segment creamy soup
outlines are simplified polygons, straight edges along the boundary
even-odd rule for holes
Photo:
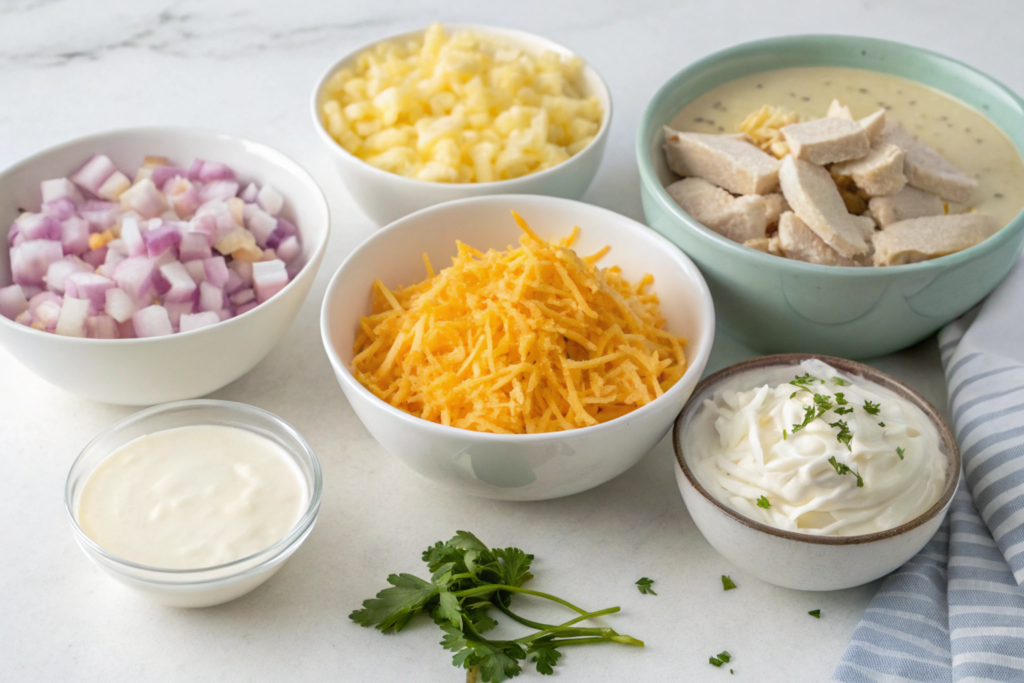
[[[865,70],[830,67],[807,67],[764,72],[729,82],[704,94],[685,107],[669,125],[678,131],[708,133],[734,133],[749,114],[767,105],[794,111],[806,120],[825,116],[830,102],[834,99],[849,107],[855,117],[861,118],[885,107],[888,116],[898,120],[919,139],[931,145],[961,171],[978,180],[979,186],[968,205],[951,209],[972,208],[991,215],[1002,225],[1009,223],[1024,206],[1024,164],[1016,147],[1004,133],[983,115],[962,102],[927,86],[891,75]]]

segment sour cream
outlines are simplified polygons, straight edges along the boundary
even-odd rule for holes
[[[311,497],[304,476],[288,453],[277,443],[252,431],[219,425],[192,425],[144,435],[120,447],[99,464],[84,483],[75,515],[83,532],[108,552],[137,564],[166,569],[200,569],[225,564],[262,551],[287,535],[303,515]]]
[[[698,481],[718,499],[747,517],[781,529],[811,534],[843,536],[866,534],[892,529],[924,513],[941,497],[946,481],[947,457],[942,453],[937,429],[919,408],[888,389],[863,378],[846,375],[818,360],[808,360],[776,381],[749,389],[750,377],[739,379],[747,384],[718,390],[694,418],[689,455]],[[805,380],[795,385],[788,382],[799,375]]]

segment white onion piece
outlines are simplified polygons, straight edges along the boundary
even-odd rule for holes
[[[76,206],[81,204],[84,200],[82,194],[68,178],[58,178],[49,180],[42,181],[40,185],[42,200],[44,204],[63,198],[67,198],[74,202]]]
[[[131,318],[136,336],[140,338],[163,336],[173,334],[173,329],[166,309],[159,305],[152,305],[135,312]]]
[[[89,301],[82,299],[77,299],[65,296],[55,328],[55,334],[65,336],[82,337],[86,336],[86,321],[89,311]]]
[[[186,332],[209,326],[221,321],[221,317],[217,312],[207,311],[194,314],[190,314],[182,315],[180,321],[180,332]]]
[[[107,179],[118,170],[107,155],[97,154],[90,158],[86,163],[70,176],[71,181],[80,187],[96,195],[100,188]]]
[[[0,288],[0,314],[12,320],[14,320],[22,313],[28,310],[28,301],[20,285],[14,284],[6,287]]]
[[[280,212],[283,206],[284,199],[275,189],[268,184],[263,186],[260,190],[257,197],[257,202],[262,209],[272,216],[277,216]]]

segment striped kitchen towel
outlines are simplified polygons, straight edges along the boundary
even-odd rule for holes
[[[831,680],[840,681],[1024,681],[1024,561],[1024,302],[1024,265],[1019,262],[1010,275],[982,305],[944,329],[938,339],[946,378],[952,426],[961,450],[964,476],[947,518],[939,532],[917,556],[885,580],[862,619]]]

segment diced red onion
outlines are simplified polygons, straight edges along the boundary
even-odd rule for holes
[[[188,332],[215,324],[221,321],[221,317],[218,312],[210,311],[206,311],[198,313],[182,315],[180,319],[180,332]]]
[[[235,317],[242,315],[256,307],[258,304],[254,301],[243,305],[239,306],[235,312]]]
[[[134,256],[126,259],[117,265],[114,274],[114,279],[118,286],[126,292],[136,302],[141,301],[154,287],[153,279],[154,267],[150,258]]]
[[[284,199],[273,187],[268,184],[262,187],[259,192],[257,198],[257,202],[262,209],[272,216],[277,216],[283,206]]]
[[[77,216],[72,216],[61,222],[61,235],[60,240],[65,254],[69,254],[80,255],[89,249],[89,242],[90,228],[88,222]]]
[[[90,158],[86,163],[70,176],[71,181],[80,187],[96,195],[103,184],[117,169],[111,160],[106,155],[98,154]]]
[[[258,303],[263,303],[287,285],[289,280],[284,261],[277,259],[272,261],[253,263],[253,271],[254,289]]]
[[[125,217],[122,222],[121,227],[120,239],[123,243],[127,251],[127,255],[133,257],[137,257],[145,255],[147,251],[137,220],[130,217]]]
[[[160,267],[160,273],[170,286],[164,295],[165,301],[170,303],[193,302],[197,287],[191,276],[182,263],[176,261]]]
[[[200,174],[202,170],[204,163],[202,160],[197,158],[192,163],[187,170],[187,178],[192,181],[196,181],[200,179]]]
[[[122,194],[130,188],[132,184],[131,180],[124,174],[117,170],[102,184],[96,194],[101,198],[110,201],[118,200]]]
[[[79,211],[79,215],[89,223],[92,232],[102,232],[112,227],[117,221],[119,213],[118,203],[95,200],[90,200],[83,203]]]
[[[69,197],[61,197],[44,203],[41,210],[43,214],[58,221],[62,221],[76,215],[78,208],[74,202]]]
[[[0,288],[0,315],[13,320],[20,314],[28,310],[28,301],[23,290],[20,285],[14,284],[6,287]]]
[[[41,182],[40,187],[42,199],[42,203],[45,204],[64,198],[71,200],[76,205],[81,204],[84,200],[83,196],[74,184],[67,178],[58,178],[56,179],[46,180]]]
[[[140,338],[163,336],[173,334],[173,330],[167,310],[163,306],[152,305],[135,312],[132,317],[132,321],[135,333]]]
[[[115,339],[119,337],[117,321],[107,315],[89,316],[86,321],[87,335],[89,338],[102,339]]]
[[[230,296],[230,300],[233,305],[240,305],[248,303],[255,300],[256,296],[254,290],[251,288],[245,288],[239,290]]]
[[[198,285],[205,279],[205,266],[202,259],[196,259],[194,260],[186,261],[182,264],[194,282]]]
[[[94,268],[99,268],[105,264],[108,251],[108,247],[105,245],[96,249],[87,251],[80,256],[84,261]]]
[[[271,215],[261,209],[256,209],[248,220],[246,226],[255,238],[256,244],[262,248],[266,248],[268,240],[276,229],[278,224],[277,220]]]
[[[65,296],[56,324],[55,333],[63,336],[86,337],[86,319],[89,313],[89,301]]]
[[[203,260],[205,272],[205,281],[214,286],[223,288],[228,281],[230,272],[223,256],[213,256]]]
[[[259,188],[254,182],[250,182],[245,188],[239,196],[245,203],[255,203],[257,200]]]
[[[119,323],[123,323],[131,318],[137,308],[132,298],[123,290],[119,288],[108,289],[105,293],[105,304],[104,309],[105,313]]]
[[[224,292],[228,295],[230,295],[245,287],[245,284],[239,275],[236,270],[229,268],[227,281],[224,285]]]
[[[92,269],[89,265],[77,257],[71,256],[66,256],[60,260],[50,263],[48,267],[44,280],[47,287],[50,291],[63,294],[65,292],[67,276],[73,273],[80,272],[92,273]]]
[[[301,253],[301,246],[297,237],[293,235],[284,240],[275,250],[279,258],[286,263],[290,263],[296,259]]]
[[[93,311],[101,311],[105,309],[107,291],[116,287],[116,283],[112,280],[95,273],[83,272],[76,272],[68,275],[65,279],[66,298],[71,297],[78,299],[85,299],[89,301]]]
[[[118,324],[118,332],[119,338],[124,339],[135,338],[137,337],[132,319],[129,319]]]
[[[234,171],[224,164],[219,162],[204,161],[198,175],[198,179],[205,183],[218,180],[233,180],[236,178]]]
[[[191,314],[194,312],[196,304],[192,301],[178,302],[169,302],[165,301],[163,305],[167,311],[172,327],[175,332],[179,331],[180,320],[182,316]]]
[[[229,268],[237,272],[245,286],[251,287],[253,283],[253,270],[252,263],[241,261],[233,260],[228,264]]]
[[[199,191],[199,198],[202,203],[217,200],[226,202],[237,195],[239,186],[237,182],[226,180],[217,180],[205,184]]]
[[[11,249],[11,264],[12,278],[15,284],[26,285],[43,286],[45,276],[50,264],[63,258],[63,251],[60,241],[45,239],[25,241]]]
[[[200,293],[198,305],[199,311],[217,311],[223,308],[223,290],[205,281],[199,284]]]
[[[179,248],[179,257],[181,261],[186,262],[198,259],[204,259],[212,256],[211,246],[208,240],[204,234],[197,232],[188,232],[182,236]]]
[[[31,240],[61,240],[61,229],[60,222],[54,218],[43,214],[24,214],[17,219],[18,233],[13,243],[16,245]]]
[[[155,167],[152,172],[151,179],[157,188],[162,188],[165,193],[169,193],[166,186],[167,182],[177,177],[187,180],[188,176],[188,171],[179,167],[166,165]]]
[[[147,230],[142,236],[147,252],[150,257],[156,257],[162,254],[170,248],[176,246],[182,239],[181,233],[171,224],[163,223],[158,227]]]
[[[121,194],[120,201],[122,206],[134,210],[147,219],[160,216],[168,207],[165,197],[156,187],[151,179],[143,179]]]

